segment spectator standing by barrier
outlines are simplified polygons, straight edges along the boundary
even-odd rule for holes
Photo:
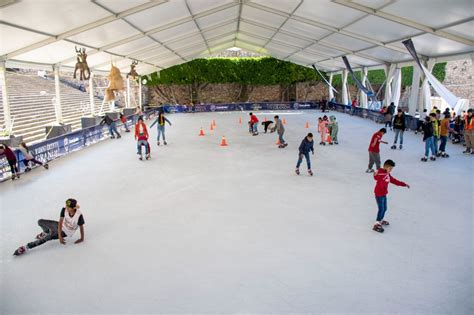
[[[111,139],[115,139],[115,137],[114,132],[117,136],[117,140],[121,138],[121,136],[117,130],[116,125],[116,121],[115,121],[106,114],[100,123],[100,125],[102,125],[107,124],[108,126],[110,137]]]
[[[160,143],[160,137],[162,134],[163,138],[164,145],[168,145],[167,144],[165,136],[165,122],[167,122],[170,126],[172,125],[170,121],[165,117],[163,112],[160,111],[158,116],[156,120],[154,121],[150,127],[151,129],[156,123],[157,125],[157,144],[159,147]]]
[[[384,134],[386,134],[387,130],[385,128],[381,128],[378,132],[374,133],[371,139],[368,150],[369,154],[369,161],[368,168],[365,173],[371,173],[375,171],[372,168],[374,164],[376,165],[376,169],[380,169],[381,165],[380,154],[380,149],[379,147],[380,143],[388,144],[388,142],[382,141],[382,138]]]
[[[358,102],[356,97],[354,97],[351,104],[351,115],[354,115],[357,107],[358,106]]]
[[[397,114],[394,118],[393,123],[393,127],[395,134],[394,142],[391,148],[392,149],[396,149],[397,141],[398,143],[398,138],[400,138],[400,144],[399,149],[401,150],[403,146],[403,138],[404,132],[406,128],[406,119],[405,115],[401,109],[398,109]]]
[[[468,109],[466,117],[464,121],[464,137],[466,145],[466,149],[463,153],[469,154],[474,154],[474,126],[473,109]]]
[[[16,155],[8,146],[4,144],[0,144],[0,156],[4,154],[6,158],[10,167],[12,175],[12,180],[16,180],[14,179],[16,178],[20,179],[20,176],[19,171],[17,165],[17,160]]]
[[[423,140],[425,143],[425,156],[420,160],[424,162],[425,162],[429,159],[433,161],[437,160],[436,159],[436,152],[434,142],[434,128],[433,119],[436,119],[434,113],[431,113],[430,116],[426,117],[425,121],[422,128],[423,128]],[[431,151],[431,158],[429,155],[430,149]]]
[[[50,168],[49,167],[47,163],[43,164],[43,163],[35,159],[34,157],[29,150],[29,149],[25,142],[22,142],[19,147],[19,149],[22,153],[24,157],[23,164],[24,162],[25,168],[25,172],[27,172],[31,170],[30,166],[30,162],[43,166],[46,169]]]

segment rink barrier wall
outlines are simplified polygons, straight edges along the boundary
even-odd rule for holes
[[[30,151],[35,158],[42,163],[46,163],[99,142],[109,138],[108,125],[99,125],[83,129],[43,141],[29,146]],[[167,113],[180,113],[213,112],[236,111],[281,110],[292,110],[315,109],[319,106],[314,102],[259,102],[257,103],[208,104],[191,106],[181,105],[165,105],[162,107],[150,109],[144,112],[145,119],[149,119],[155,117],[159,111],[163,111]],[[7,180],[11,178],[10,167],[4,155],[0,160],[0,182]],[[17,166],[20,173],[24,173],[25,169],[24,162],[24,157],[20,150],[14,149],[17,159]],[[127,126],[131,127],[137,119],[137,115],[127,116]],[[124,127],[121,122],[117,120],[117,128]]]

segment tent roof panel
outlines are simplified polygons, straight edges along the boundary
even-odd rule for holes
[[[314,40],[318,40],[324,36],[330,35],[331,31],[307,24],[294,20],[289,19],[285,24],[282,29],[282,30],[303,35],[314,39]]]
[[[93,54],[87,57],[87,61],[90,68],[93,68],[98,65],[101,65],[108,62],[109,64],[113,60],[112,56],[108,54],[103,52],[98,52],[100,53]],[[75,67],[76,61],[77,60],[75,60],[68,63],[64,64],[66,66]],[[86,52],[87,54],[87,49]]]
[[[48,38],[48,36],[46,36],[16,28],[6,25],[0,24],[0,37],[1,41],[0,50],[0,55],[3,55],[29,45]],[[8,38],[13,38],[16,40],[2,40]]]
[[[424,1],[402,0],[398,0],[390,5],[382,9],[382,11],[406,18],[431,27],[438,28],[457,21],[468,18],[473,16],[473,4],[472,0],[457,0],[453,1],[439,0]]]
[[[157,44],[157,43],[148,37],[144,37],[139,39],[138,39],[122,45],[121,45],[108,50],[110,51],[118,54],[127,55],[138,50],[147,48]]]
[[[457,35],[474,40],[474,21],[470,21],[470,22],[465,23],[445,29],[445,31],[449,32],[449,33]]]
[[[253,44],[258,46],[258,48],[261,48],[267,41],[267,40],[259,38],[253,37],[255,36],[251,36],[244,34],[240,33],[237,35],[237,39],[241,39],[242,40]]]
[[[330,0],[319,0],[317,1],[306,1],[302,3],[302,4],[295,13],[295,15],[307,18],[313,20],[338,28],[340,28],[350,23],[363,16],[364,14],[360,12],[347,8],[331,2]]]
[[[376,16],[367,16],[344,29],[349,31],[367,36],[383,42],[387,42],[396,38],[403,38],[413,36],[420,33],[420,31],[416,29],[409,27],[390,21],[384,19]],[[378,27],[383,24],[383,31]]]
[[[276,2],[272,0],[252,0],[252,2],[276,9],[281,11],[290,12],[294,10],[298,5],[298,4],[303,1],[297,0],[292,0],[278,1]]]
[[[232,0],[201,0],[199,1],[189,1],[188,3],[191,10],[193,14],[198,14],[207,10],[224,4],[231,3],[234,1]]]
[[[170,43],[167,44],[168,47],[176,51],[183,47],[185,47],[196,44],[200,43],[204,44],[204,42],[201,36],[202,35],[195,35],[195,36],[177,41]]]
[[[338,46],[352,51],[364,49],[373,46],[373,45],[367,42],[354,38],[344,35],[337,33],[335,33],[325,38],[320,42],[325,43],[326,43],[338,45]]]
[[[201,28],[207,28],[220,23],[223,21],[234,19],[238,17],[238,6],[234,6],[217,12],[212,14],[207,15],[203,17],[196,19],[197,22]]]
[[[183,0],[176,0],[172,1],[169,1],[159,5],[151,8],[126,17],[126,20],[130,22],[144,31],[147,31],[157,27],[162,26],[171,22],[184,18],[189,17],[189,13]]]
[[[16,57],[16,59],[26,61],[43,63],[54,64],[58,62],[66,59],[72,55],[76,55],[75,49],[75,45],[71,43],[64,41],[59,41],[29,52],[22,54]]]
[[[89,45],[95,47],[101,47],[106,45],[140,33],[137,30],[129,25],[125,22],[121,20],[116,20],[111,22],[90,30],[81,33],[70,37],[68,39]]]
[[[121,12],[136,6],[149,2],[149,0],[95,0],[95,2],[101,5],[114,12]]]
[[[150,49],[149,49],[141,51],[142,52],[134,53],[130,54],[131,57],[134,58],[142,60],[148,59],[154,56],[162,55],[171,53],[170,50],[162,46],[156,45],[158,46],[150,47]]]
[[[241,22],[240,25],[240,30],[249,33],[254,33],[260,35],[260,36],[270,38],[275,32],[272,30],[264,28],[259,27],[245,22]]]
[[[24,1],[18,1],[13,4],[0,9],[0,19],[7,22],[43,32],[55,35],[62,33],[68,30],[76,28],[88,23],[110,16],[110,13],[103,9],[88,1],[61,1],[61,5],[56,1],[22,0]]]
[[[424,55],[434,57],[458,53],[463,53],[467,52],[472,51],[474,47],[466,45],[443,38],[430,34],[425,34],[420,36],[414,37],[412,39],[418,53]],[[404,47],[402,43],[396,43],[397,46]]]
[[[289,36],[281,33],[277,33],[273,38],[273,39],[278,41],[287,43],[293,45],[298,46],[302,48],[307,46],[311,44],[311,42],[306,40],[301,39],[294,37]]]
[[[242,10],[242,16],[243,18],[262,23],[274,27],[278,27],[285,21],[285,17],[261,10],[252,7],[244,6]]]
[[[306,51],[311,52],[318,53],[326,55],[334,56],[338,56],[343,54],[345,53],[341,50],[340,50],[333,48],[327,47],[321,44],[317,43],[307,48]]]
[[[362,51],[364,54],[390,62],[405,61],[413,58],[408,54],[409,53],[405,54],[382,47],[375,47],[370,49]]]
[[[237,29],[237,23],[231,23],[215,29],[207,31],[204,31],[203,33],[206,38],[206,39],[217,36],[225,34],[229,32],[234,31]]]
[[[198,32],[198,30],[194,22],[193,21],[189,21],[181,24],[175,27],[170,28],[153,34],[151,36],[157,40],[161,42],[164,42],[169,41],[182,36],[193,33]]]

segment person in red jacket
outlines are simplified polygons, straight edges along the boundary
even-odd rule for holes
[[[139,159],[143,161],[142,150],[142,145],[145,146],[146,158],[147,159],[151,158],[150,153],[150,147],[148,141],[147,141],[149,136],[146,124],[143,122],[143,118],[139,116],[137,124],[135,126],[135,138],[137,141],[137,154],[139,155]]]
[[[249,123],[252,131],[252,135],[254,136],[258,135],[258,124],[259,120],[258,120],[257,116],[252,113],[250,113],[250,119]]]
[[[389,183],[399,186],[410,188],[408,184],[398,180],[391,176],[390,173],[395,166],[395,162],[389,159],[384,162],[383,168],[378,169],[374,174],[374,180],[376,181],[376,185],[374,191],[377,204],[378,208],[378,211],[375,225],[373,226],[373,230],[379,232],[384,232],[383,225],[388,226],[389,222],[384,220],[384,217],[387,210],[387,201],[388,187]]]
[[[384,128],[381,128],[378,132],[374,133],[371,139],[370,144],[368,149],[369,153],[369,161],[368,168],[365,173],[369,173],[374,172],[372,168],[375,163],[377,170],[381,167],[380,153],[380,149],[379,147],[380,143],[388,144],[388,142],[382,140],[383,135],[388,131]]]
[[[4,144],[0,144],[0,156],[5,155],[10,167],[12,175],[12,180],[15,180],[15,178],[20,178],[19,171],[17,165],[17,160],[16,155],[8,146]]]

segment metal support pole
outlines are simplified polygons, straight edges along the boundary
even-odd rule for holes
[[[62,111],[61,98],[60,91],[59,70],[60,66],[58,65],[54,65],[53,68],[54,72],[55,84],[55,108],[56,122],[58,123],[62,123],[63,121]]]
[[[5,129],[11,134],[12,128],[13,128],[10,109],[10,105],[9,101],[7,84],[5,62],[3,61],[1,62],[0,63],[0,83],[2,91],[2,92],[3,114],[4,118]]]
[[[90,115],[93,116],[94,116],[95,110],[95,105],[94,92],[94,88],[93,79],[94,73],[92,72],[90,73],[89,84],[89,92],[90,110]]]
[[[360,103],[360,107],[365,108],[369,107],[368,106],[368,104],[367,95],[361,90],[359,94]],[[368,73],[368,69],[367,67],[363,67],[362,70],[362,84],[365,88],[367,86],[366,83]]]
[[[341,99],[342,104],[347,105],[348,105],[349,101],[348,96],[348,86],[347,88],[348,71],[345,69],[344,68],[342,75],[342,80],[343,78],[342,85],[342,101]]]
[[[139,106],[141,110],[142,108],[142,80],[140,76],[139,78]]]
[[[130,80],[129,78],[125,79],[127,80],[127,95],[126,102],[127,102],[125,107],[127,108],[131,108],[131,95],[130,90],[131,92],[130,84]]]

